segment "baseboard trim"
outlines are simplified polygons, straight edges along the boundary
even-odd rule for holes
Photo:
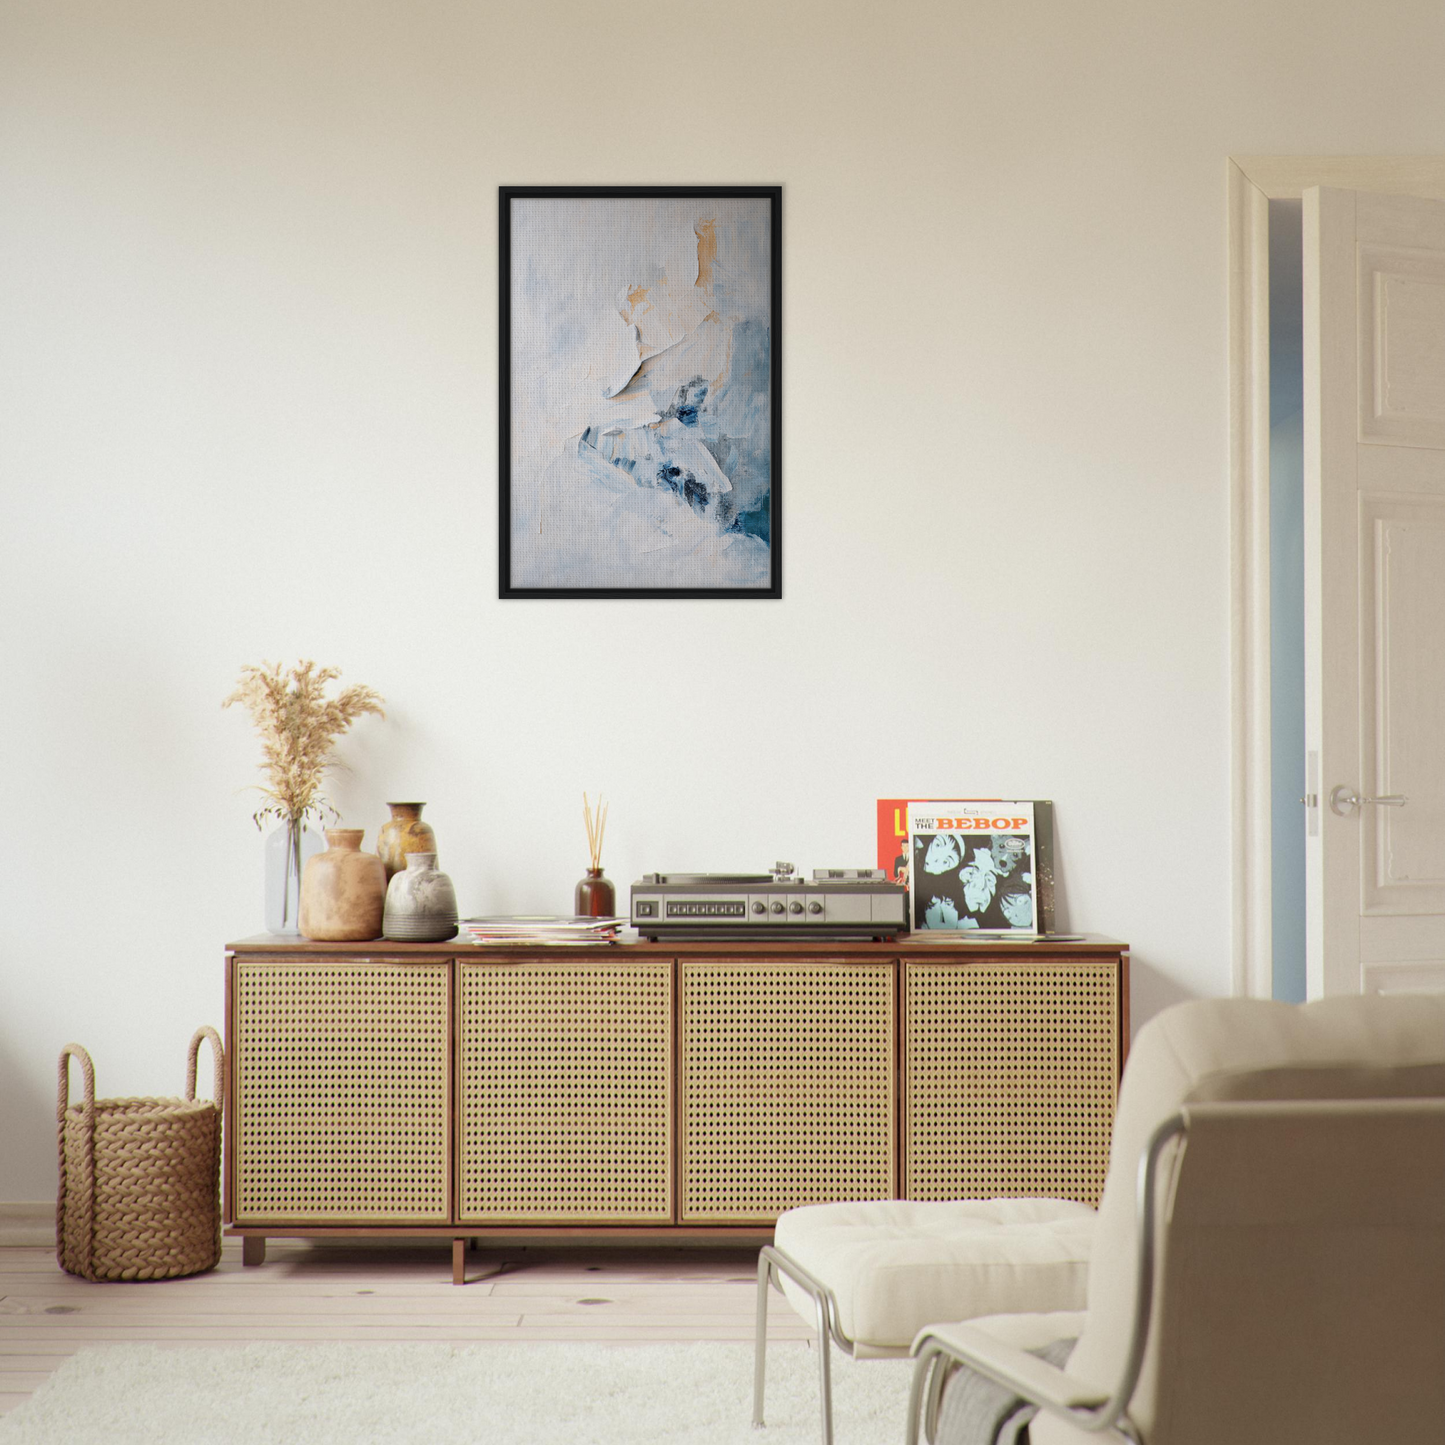
[[[56,1206],[54,1201],[32,1201],[28,1202],[0,1202],[0,1247],[28,1246],[53,1246],[55,1239],[55,1216]]]

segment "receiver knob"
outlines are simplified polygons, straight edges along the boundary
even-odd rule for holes
[[[808,906],[808,911],[815,915],[820,914],[824,911],[823,904],[818,901],[811,901]]]
[[[771,913],[781,915],[785,910],[785,906],[780,900],[771,904]]]
[[[801,914],[804,910],[803,904],[798,901],[794,901],[789,905],[790,911],[794,914]]]
[[[755,914],[764,914],[767,910],[766,904],[760,900],[756,900],[751,905],[751,911]]]

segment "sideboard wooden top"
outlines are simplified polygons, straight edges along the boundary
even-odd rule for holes
[[[225,945],[228,953],[240,955],[339,956],[425,960],[529,956],[577,956],[764,957],[815,955],[869,959],[952,957],[976,953],[980,958],[1078,957],[1117,956],[1128,951],[1127,943],[1093,933],[1024,943],[995,939],[972,941],[965,934],[947,936],[903,933],[894,941],[801,937],[782,940],[693,939],[652,942],[636,939],[604,944],[555,946],[519,943],[477,945],[460,939],[437,943],[411,943],[377,939],[362,941],[324,942],[267,934],[254,935]]]

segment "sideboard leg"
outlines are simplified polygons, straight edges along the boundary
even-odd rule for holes
[[[245,1235],[242,1239],[242,1260],[243,1266],[259,1266],[264,1263],[266,1251],[266,1237],[261,1235]]]
[[[452,1263],[453,1285],[462,1285],[465,1281],[465,1255],[467,1242],[465,1238],[454,1238],[452,1242]]]

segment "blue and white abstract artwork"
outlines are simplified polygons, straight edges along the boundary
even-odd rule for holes
[[[775,460],[776,192],[748,195],[522,194],[504,192],[504,316],[503,593],[569,591],[625,592],[723,590],[777,596]]]

